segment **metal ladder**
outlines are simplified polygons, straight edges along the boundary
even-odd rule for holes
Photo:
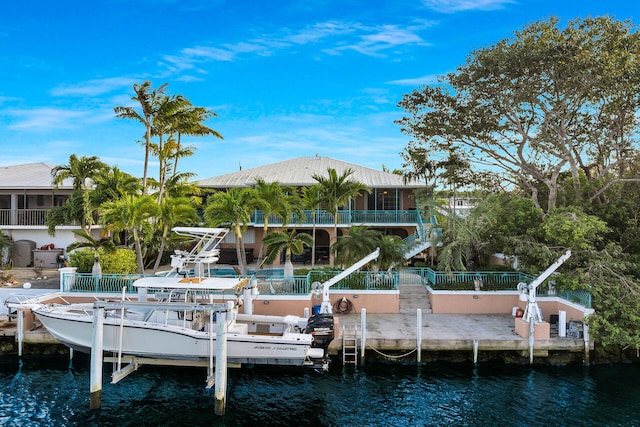
[[[347,333],[344,325],[342,331],[342,359],[343,365],[351,364],[356,365],[358,358],[358,336],[357,325],[354,325],[353,331],[348,334]]]

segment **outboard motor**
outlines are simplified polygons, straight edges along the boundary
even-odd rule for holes
[[[314,368],[322,368],[325,370],[328,368],[329,358],[327,350],[329,345],[334,338],[334,319],[332,314],[315,314],[309,318],[305,329],[305,333],[310,333],[313,337],[312,348],[322,348],[324,357],[320,359],[312,360]]]

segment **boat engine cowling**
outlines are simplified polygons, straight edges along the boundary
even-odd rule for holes
[[[305,328],[305,333],[310,333],[314,339],[311,347],[327,349],[330,343],[334,338],[334,319],[332,314],[324,314],[316,314],[310,317]]]

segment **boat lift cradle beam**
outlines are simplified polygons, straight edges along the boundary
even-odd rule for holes
[[[363,258],[351,266],[327,281],[323,282],[322,284],[314,283],[313,288],[314,292],[322,291],[322,301],[320,309],[320,313],[325,314],[332,314],[332,309],[329,294],[329,288],[373,260],[378,258],[380,251],[378,247],[376,250]]]

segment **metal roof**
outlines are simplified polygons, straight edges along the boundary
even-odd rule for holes
[[[54,188],[52,176],[51,172],[54,166],[43,162],[9,166],[0,166],[0,189],[50,189]],[[72,179],[65,179],[63,183],[59,188],[68,189],[73,189]]]
[[[256,179],[260,178],[267,182],[278,182],[283,185],[300,186],[308,186],[318,183],[312,175],[326,175],[328,169],[333,168],[340,175],[349,168],[355,172],[351,175],[351,179],[362,183],[371,188],[423,188],[425,184],[414,179],[404,184],[403,176],[369,168],[327,157],[314,156],[316,157],[300,157],[270,164],[204,179],[196,181],[194,184],[199,187],[216,188],[246,187],[255,183]]]

